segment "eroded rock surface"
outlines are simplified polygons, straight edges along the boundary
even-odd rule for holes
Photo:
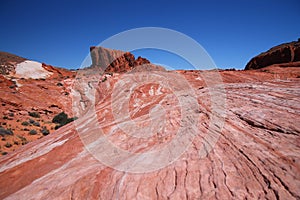
[[[30,142],[38,139],[55,131],[56,124],[52,122],[52,118],[57,114],[64,111],[72,117],[70,94],[74,78],[76,73],[75,72],[28,60],[8,53],[0,52],[0,117],[0,127],[3,131],[0,134],[0,156],[5,155],[9,152],[13,151]]]
[[[300,75],[300,68],[284,67],[284,74],[281,67],[269,67],[267,71],[228,71],[220,72],[223,83],[219,84],[208,81],[216,79],[216,72],[183,71],[169,72],[157,71],[150,74],[135,73],[115,74],[97,85],[92,85],[97,91],[95,106],[90,106],[81,118],[45,138],[31,143],[0,159],[0,199],[176,199],[300,199],[300,193]],[[212,102],[214,94],[225,95],[225,104],[220,101]],[[163,152],[171,152],[153,157],[147,153],[152,151]],[[187,149],[177,157],[173,154],[182,147]],[[160,164],[176,157],[174,161],[161,168]],[[178,133],[182,133],[178,140]],[[224,124],[218,123],[223,120]]]
[[[150,63],[150,61],[145,58],[139,57],[136,60],[133,54],[129,52],[124,52],[119,50],[115,50],[109,49],[102,47],[90,47],[90,52],[92,60],[92,67],[96,67],[101,69],[102,71],[109,72],[121,73],[128,72],[134,69],[136,71],[146,71],[144,70],[151,71],[164,70],[164,68]]]
[[[251,59],[247,64],[245,68],[246,70],[253,69],[258,69],[276,64],[288,63],[299,62],[300,60],[300,39],[298,39],[298,41],[282,44],[272,48],[267,51],[260,54]]]

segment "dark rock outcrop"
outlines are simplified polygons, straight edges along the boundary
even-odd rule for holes
[[[300,61],[300,39],[297,40],[299,41],[296,41],[279,45],[272,48],[265,52],[264,52],[253,58],[249,61],[245,68],[245,70],[254,69],[258,69],[269,66],[275,64],[280,64],[287,63],[296,62]]]

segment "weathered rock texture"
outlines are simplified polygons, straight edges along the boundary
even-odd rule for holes
[[[253,69],[258,69],[269,66],[275,64],[298,62],[300,61],[300,38],[298,41],[282,44],[272,48],[269,50],[265,52],[260,54],[249,61],[245,68],[246,70]]]
[[[135,69],[135,71],[141,71],[148,70],[146,71],[164,70],[164,68],[163,67],[151,64],[147,59],[140,57],[139,56],[136,60],[134,56],[134,55],[129,52],[125,52],[118,50],[113,50],[102,47],[90,47],[90,52],[92,60],[92,67],[97,67],[101,69],[102,71],[109,72],[121,73],[128,72],[134,69]]]
[[[15,65],[22,62],[26,60],[25,58],[20,57],[16,55],[5,52],[0,52],[0,74],[5,75],[7,75],[14,71],[14,69]]]
[[[284,67],[284,74],[281,67],[269,67],[267,71],[220,71],[224,84],[209,88],[203,77],[215,78],[215,72],[184,71],[170,72],[152,72],[151,76],[163,77],[172,81],[177,90],[177,98],[168,86],[157,82],[138,83],[148,77],[138,74],[115,74],[97,86],[98,99],[95,108],[96,116],[88,112],[74,123],[63,127],[53,134],[31,143],[0,159],[0,199],[7,199],[181,199],[300,199],[300,68]],[[122,165],[133,168],[146,159],[145,152],[162,149],[175,138],[178,128],[191,122],[197,124],[194,130],[187,129],[186,135],[193,130],[195,134],[186,150],[176,161],[160,169],[145,173],[132,173],[116,170]],[[101,143],[105,138],[119,148],[136,153],[134,158],[119,159],[109,167],[98,161],[86,148],[95,153],[107,152],[106,143]],[[226,109],[224,125],[218,138],[218,122],[210,122],[213,117],[210,94],[221,92],[223,86],[226,94]],[[119,115],[120,102],[130,102],[127,106],[130,117]],[[138,126],[123,132],[120,127],[124,128],[133,121],[143,128],[141,132]],[[186,79],[193,91],[183,90],[181,86]],[[200,158],[201,151],[210,149],[210,145],[214,146],[207,156]],[[100,135],[93,123],[98,121],[103,131]],[[155,132],[151,133],[147,126],[150,122],[155,128]],[[193,118],[181,118],[184,112],[190,113]],[[189,102],[194,100],[198,102],[196,107],[189,107]],[[145,139],[134,133],[144,133]],[[217,139],[214,145],[208,141]],[[208,138],[208,130],[213,130]],[[108,161],[113,156],[114,151],[111,156],[107,156]],[[155,164],[155,160],[148,165]]]
[[[1,62],[3,71],[0,75],[0,129],[5,131],[0,132],[0,156],[4,155],[9,152],[14,151],[27,143],[43,137],[47,134],[47,131],[43,133],[42,131],[47,129],[50,133],[54,132],[56,124],[52,122],[52,118],[57,114],[64,111],[65,112],[72,116],[70,92],[73,82],[76,73],[74,72],[44,64],[40,64],[42,69],[50,75],[43,78],[32,79],[34,78],[28,78],[28,76],[31,66],[26,66],[30,69],[24,69],[17,74],[16,65],[24,61],[25,59],[6,53],[0,53]],[[36,133],[30,134],[31,129],[37,132]]]

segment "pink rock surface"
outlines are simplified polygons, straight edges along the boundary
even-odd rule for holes
[[[0,199],[7,199],[300,199],[300,193],[300,78],[300,68],[284,68],[285,73],[281,73],[281,67],[272,67],[265,71],[220,71],[222,84],[215,82],[217,74],[213,71],[209,72],[190,71],[138,73],[114,74],[105,81],[93,86],[96,90],[95,107],[92,99],[79,84],[76,90],[82,89],[80,98],[85,97],[89,103],[76,113],[83,113],[81,118],[46,137],[31,143],[5,156],[0,158]]]

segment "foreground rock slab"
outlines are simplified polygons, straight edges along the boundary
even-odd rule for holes
[[[190,99],[186,89],[175,98],[171,90],[154,83],[143,84],[134,88],[127,88],[124,92],[130,93],[128,110],[130,117],[123,116],[115,119],[117,111],[113,108],[126,97],[115,87],[126,75],[115,75],[99,85],[98,101],[95,109],[96,115],[88,113],[73,123],[63,127],[53,134],[29,144],[5,156],[0,158],[0,199],[7,199],[300,199],[300,87],[299,68],[284,68],[285,73],[281,73],[281,68],[274,67],[264,71],[227,71],[221,72],[226,99],[224,125],[218,133],[218,123],[212,121],[211,92],[219,90],[217,86],[212,90],[208,88],[198,71],[187,71],[167,72],[169,77],[183,76],[192,88],[198,105],[191,113],[194,117],[190,121],[197,122],[193,137],[183,153],[171,163],[159,169],[137,173],[131,172],[129,167],[134,167],[148,159],[145,152],[162,149],[174,140],[178,129],[185,125],[181,120],[185,107],[180,105],[182,99]],[[108,162],[108,166],[99,161],[97,153],[108,152],[104,147],[107,143],[100,143],[105,138],[120,149],[135,153],[126,158],[122,157],[114,162]],[[126,129],[133,120],[140,127],[146,128],[148,123],[156,123],[155,132],[146,137],[128,134],[140,133],[138,130],[131,132]],[[94,121],[100,122],[101,134],[92,126]],[[148,166],[154,166],[158,160],[152,160]],[[108,160],[113,157],[114,151],[110,155],[106,155]],[[115,93],[119,94],[117,102],[114,98]],[[165,72],[152,72],[161,75]],[[158,122],[164,122],[163,126]],[[215,138],[216,143],[211,142]]]

